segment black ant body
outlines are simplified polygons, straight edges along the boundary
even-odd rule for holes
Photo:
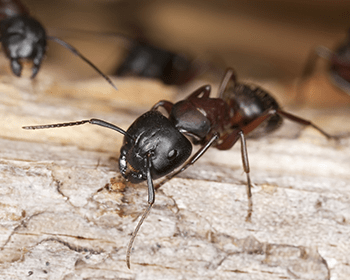
[[[250,133],[261,135],[271,132],[280,126],[284,117],[300,124],[312,126],[329,139],[333,137],[309,121],[303,119],[281,110],[278,104],[270,94],[258,87],[254,88],[237,82],[233,70],[228,69],[221,83],[217,98],[210,98],[211,87],[208,85],[200,87],[185,99],[174,104],[168,101],[160,101],[153,106],[151,110],[142,115],[125,131],[114,125],[98,119],[93,119],[67,123],[22,127],[26,129],[41,129],[79,125],[89,123],[113,129],[124,135],[124,139],[120,154],[119,165],[121,174],[128,180],[136,184],[147,180],[148,188],[148,206],[133,233],[127,249],[127,264],[130,269],[130,254],[134,240],[142,223],[149,213],[155,201],[155,188],[152,180],[165,176],[163,183],[182,172],[197,161],[210,147],[215,147],[220,150],[228,150],[239,140],[241,144],[241,152],[244,171],[247,177],[248,214],[246,220],[250,220],[252,213],[251,184],[248,157],[245,136]],[[192,146],[190,140],[194,143],[202,146],[188,161],[192,151]],[[157,108],[162,107],[168,112],[169,117],[165,117]],[[176,168],[180,168],[172,173]]]
[[[189,60],[186,56],[169,51],[141,41],[134,41],[124,60],[114,73],[118,76],[132,76],[148,78],[153,78],[161,80],[164,84],[171,85],[181,85],[185,84],[198,74],[199,70],[199,65],[196,65],[194,61]]]
[[[333,51],[323,46],[318,47],[311,53],[303,70],[301,78],[301,83],[308,78],[313,74],[318,58],[323,58],[328,60],[329,62],[328,70],[332,81],[335,85],[345,92],[350,95],[350,28],[348,31],[347,38]]]
[[[180,86],[185,85],[196,77],[209,70],[222,73],[222,71],[212,63],[198,59],[193,59],[189,56],[162,48],[153,44],[144,36],[141,28],[135,28],[134,33],[138,34],[136,38],[133,38],[122,33],[114,32],[99,32],[75,29],[69,30],[71,31],[83,33],[97,36],[117,38],[127,49],[125,54],[121,61],[114,71],[114,75],[121,77],[129,76],[150,79],[157,79],[167,85],[171,85]]]
[[[116,89],[116,87],[110,79],[104,74],[91,62],[72,46],[59,38],[47,35],[45,30],[41,23],[29,15],[27,8],[18,0],[0,0],[0,37],[2,46],[7,57],[11,62],[11,67],[12,71],[16,76],[20,77],[22,72],[22,65],[20,60],[31,60],[33,63],[31,79],[37,75],[46,52],[47,40],[52,40],[66,48],[89,64],[93,68],[111,85]]]

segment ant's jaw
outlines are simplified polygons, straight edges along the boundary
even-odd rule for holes
[[[130,165],[127,160],[126,154],[121,154],[119,161],[119,168],[122,175],[126,180],[132,182],[130,183],[136,184],[141,183],[141,182],[146,180],[147,178],[145,173],[144,175],[141,171],[137,170]]]

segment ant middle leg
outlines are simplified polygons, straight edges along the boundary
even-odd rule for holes
[[[247,180],[246,188],[248,203],[248,209],[246,219],[247,222],[250,222],[253,210],[253,206],[251,189],[252,187],[250,175],[250,170],[248,156],[246,141],[245,136],[243,131],[239,129],[236,129],[233,131],[222,140],[224,141],[215,147],[221,150],[226,150],[230,149],[240,138],[241,146],[241,157],[242,161],[243,169],[246,174]],[[255,124],[257,126],[266,119],[262,119],[264,120],[260,120],[259,124]]]
[[[250,169],[249,165],[247,148],[246,143],[245,137],[243,131],[239,131],[238,134],[241,141],[241,155],[244,172],[246,173],[247,179],[247,183],[246,188],[248,200],[248,213],[246,219],[246,221],[251,221],[251,218],[253,210],[253,206],[251,188],[252,188],[250,176]]]

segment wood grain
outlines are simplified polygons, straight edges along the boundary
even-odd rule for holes
[[[263,139],[248,141],[248,148],[252,179],[255,185],[253,191],[254,211],[251,223],[245,222],[247,203],[245,192],[245,177],[242,171],[239,146],[227,151],[211,150],[195,165],[163,186],[156,194],[156,203],[137,237],[131,259],[131,270],[127,269],[125,261],[126,246],[139,216],[147,205],[147,189],[145,184],[131,185],[120,177],[117,163],[122,137],[114,132],[90,125],[72,128],[37,131],[23,131],[21,125],[52,123],[98,117],[127,128],[140,112],[148,110],[154,100],[149,99],[148,107],[140,100],[132,99],[134,106],[129,110],[119,95],[120,102],[115,102],[115,93],[92,94],[80,84],[60,84],[66,94],[60,94],[54,82],[40,85],[42,92],[30,92],[31,81],[7,77],[8,81],[1,84],[0,175],[1,196],[0,205],[1,228],[0,235],[0,279],[107,279],[345,279],[350,273],[349,258],[350,238],[350,156],[349,139],[345,138],[339,143],[328,141],[312,129],[303,130],[300,126],[287,122],[280,132]],[[310,119],[331,133],[350,132],[349,110],[317,110],[305,109],[293,112]],[[123,81],[114,80],[122,91],[142,86],[145,95],[160,91],[169,99],[174,99],[174,89],[165,87],[156,82],[128,79]],[[107,86],[100,81],[101,90]]]

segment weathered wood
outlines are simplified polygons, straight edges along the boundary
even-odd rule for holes
[[[118,155],[122,137],[118,133],[88,124],[80,127],[37,131],[25,131],[20,128],[24,125],[52,123],[98,117],[127,128],[136,117],[160,99],[174,99],[174,89],[152,82],[132,80],[116,81],[121,92],[111,92],[103,82],[97,83],[104,94],[99,95],[91,90],[94,80],[74,85],[61,84],[57,85],[42,72],[37,83],[38,92],[29,80],[8,77],[0,85],[1,113],[0,144],[0,230],[0,279],[346,279],[350,274],[350,141],[347,137],[339,143],[328,141],[312,129],[301,130],[300,126],[289,123],[279,132],[267,138],[248,141],[248,149],[252,179],[255,185],[253,192],[254,211],[251,223],[245,221],[247,206],[245,179],[241,165],[239,145],[228,151],[211,150],[184,173],[164,185],[156,194],[156,203],[137,237],[131,257],[131,270],[127,269],[125,261],[126,246],[139,217],[147,204],[147,190],[144,184],[132,185],[125,182],[118,173]],[[350,132],[349,109],[339,110],[312,110],[294,111],[332,133]],[[148,100],[144,102],[139,98],[130,99],[129,93],[123,96],[123,92],[141,92]]]

